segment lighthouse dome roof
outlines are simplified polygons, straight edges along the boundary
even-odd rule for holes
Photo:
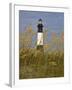
[[[38,21],[38,24],[42,24],[42,20],[41,17]]]

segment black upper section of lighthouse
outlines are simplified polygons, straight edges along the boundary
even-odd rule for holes
[[[37,24],[38,30],[38,32],[43,32],[43,28],[42,19],[39,19],[38,22],[38,26]]]

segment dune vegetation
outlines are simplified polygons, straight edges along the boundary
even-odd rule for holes
[[[53,77],[63,77],[64,75],[64,53],[62,52],[57,51],[59,52],[55,51],[57,52],[53,51],[55,52],[43,52],[39,50],[35,49],[32,49],[24,48],[20,50],[20,68],[19,72],[20,70],[19,75],[20,73],[19,77],[20,79],[29,78],[38,78]]]
[[[22,79],[38,78],[43,78],[58,77],[63,77],[64,75],[64,49],[63,36],[63,32],[60,33],[60,36],[57,36],[56,33],[53,32],[51,38],[50,42],[47,41],[48,36],[47,32],[48,33],[50,32],[47,30],[43,30],[46,31],[42,33],[44,33],[44,41],[46,41],[46,43],[44,43],[43,48],[43,50],[38,50],[37,47],[36,42],[34,42],[35,38],[33,41],[33,37],[38,34],[31,29],[33,28],[29,26],[25,32],[20,33],[19,40],[19,47],[20,45],[19,52],[19,78]]]

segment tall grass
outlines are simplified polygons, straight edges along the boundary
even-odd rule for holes
[[[38,78],[53,77],[63,77],[64,75],[64,32],[60,32],[58,36],[56,32],[51,32],[48,30],[44,30],[43,35],[44,44],[43,46],[43,50],[39,50],[36,48],[34,47],[37,47],[37,32],[31,28],[33,27],[31,26],[30,26],[25,29],[27,30],[23,30],[25,31],[19,33],[19,49],[20,47],[19,52],[19,77],[20,79],[33,78]],[[48,36],[48,33],[51,34],[51,37]],[[50,41],[48,41],[49,39],[47,38],[50,38]]]
[[[63,77],[64,75],[64,55],[63,51],[46,51],[46,52],[38,50],[34,48],[22,48],[18,51],[20,51],[19,54],[19,77],[20,79],[33,78],[39,78],[54,77]]]

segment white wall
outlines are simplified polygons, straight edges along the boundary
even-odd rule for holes
[[[60,6],[65,7],[63,6],[67,6],[71,8],[70,11],[71,9],[70,18],[70,23],[72,23],[72,0],[14,0],[16,1],[12,0],[1,0],[0,3],[0,90],[5,89],[3,90],[10,89],[8,86],[9,76],[9,2],[19,2],[28,5],[28,4],[33,5],[43,5],[41,6],[45,5],[44,6],[48,4],[53,5],[51,6],[57,5],[58,7]],[[22,89],[29,90],[35,90],[33,89],[38,90],[36,89],[40,90],[39,89],[45,90],[43,89],[48,90],[48,89],[51,90],[59,90],[57,89],[61,90],[62,89],[67,90],[71,90],[72,88],[72,77],[71,79],[71,84],[65,84],[67,85],[63,84],[59,85],[60,84],[54,85],[49,85],[46,87],[41,86],[43,87],[26,87]],[[72,57],[72,41],[70,40],[71,47],[70,48],[70,64],[71,70],[70,68],[71,76],[72,76],[72,72],[71,68],[72,70],[72,64],[71,66],[72,60],[71,61]],[[70,26],[71,30],[70,33],[71,31],[71,35],[72,33],[72,25]],[[72,35],[71,36],[72,39]]]

